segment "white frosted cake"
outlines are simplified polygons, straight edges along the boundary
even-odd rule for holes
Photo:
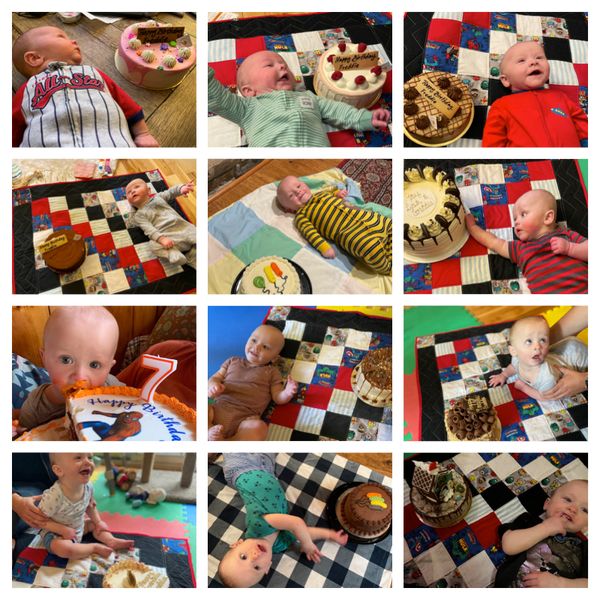
[[[392,401],[392,347],[386,347],[379,349],[370,351],[361,362],[353,371],[351,380],[354,391],[361,400],[373,406],[383,407],[391,405]]]
[[[153,569],[147,565],[131,559],[125,559],[116,563],[109,568],[104,575],[103,580],[103,588],[169,588],[169,579],[165,574]]]
[[[237,293],[246,294],[301,294],[301,289],[300,280],[297,271],[291,263],[283,258],[273,256],[269,256],[257,260],[247,266],[243,273]]]
[[[382,61],[378,54],[377,50],[369,49],[365,43],[358,44],[341,42],[323,53],[319,61],[313,82],[315,91],[318,95],[331,100],[344,102],[358,108],[368,108],[377,102],[381,94],[387,75],[382,68]]]
[[[404,175],[404,254],[406,259],[415,262],[434,262],[450,257],[462,247],[469,237],[465,222],[465,213],[460,198],[460,194],[452,177],[442,170],[431,166],[406,168]]]

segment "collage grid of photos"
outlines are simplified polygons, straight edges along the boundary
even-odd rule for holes
[[[588,12],[417,12],[407,3],[377,12],[350,12],[337,1],[324,12],[230,12],[126,12],[108,1],[101,12],[12,12],[12,281],[12,588],[200,588],[352,588],[588,587]],[[392,284],[393,191],[403,206],[403,281]],[[403,66],[403,135],[392,135],[393,58]],[[393,492],[396,496],[397,557],[392,561]],[[208,395],[197,419],[197,393]],[[392,421],[394,369],[398,404]]]

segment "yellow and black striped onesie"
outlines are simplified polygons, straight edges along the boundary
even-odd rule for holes
[[[308,242],[322,254],[329,248],[328,240],[334,243],[352,256],[364,263],[379,274],[391,275],[392,263],[392,219],[378,213],[348,207],[341,198],[335,196],[335,192],[326,190],[317,193],[295,213],[295,225]]]

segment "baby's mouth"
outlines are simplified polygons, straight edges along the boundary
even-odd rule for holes
[[[532,71],[527,75],[530,76],[538,76],[542,74],[541,70],[537,69],[536,69]]]
[[[560,516],[564,519],[570,522],[574,521],[573,520],[571,516],[569,514],[562,512]]]
[[[91,469],[87,468],[89,469],[82,469],[80,472],[81,475],[86,476],[90,476],[91,474]]]

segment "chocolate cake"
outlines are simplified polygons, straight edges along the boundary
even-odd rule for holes
[[[446,412],[445,423],[448,441],[488,441],[499,440],[501,436],[501,426],[495,409],[488,398],[482,395],[472,395],[456,401],[453,407]]]
[[[385,347],[376,350],[370,351],[361,362],[352,372],[351,382],[354,391],[361,400],[373,406],[387,406],[391,404],[392,400],[392,347]]]
[[[41,255],[48,268],[59,273],[69,273],[79,268],[86,258],[86,247],[85,242],[82,236],[71,229],[63,229],[51,233],[39,247]]]
[[[392,495],[389,489],[378,483],[365,483],[352,488],[340,499],[338,516],[341,524],[348,532],[357,537],[366,538],[378,537],[387,531],[392,521]]]

